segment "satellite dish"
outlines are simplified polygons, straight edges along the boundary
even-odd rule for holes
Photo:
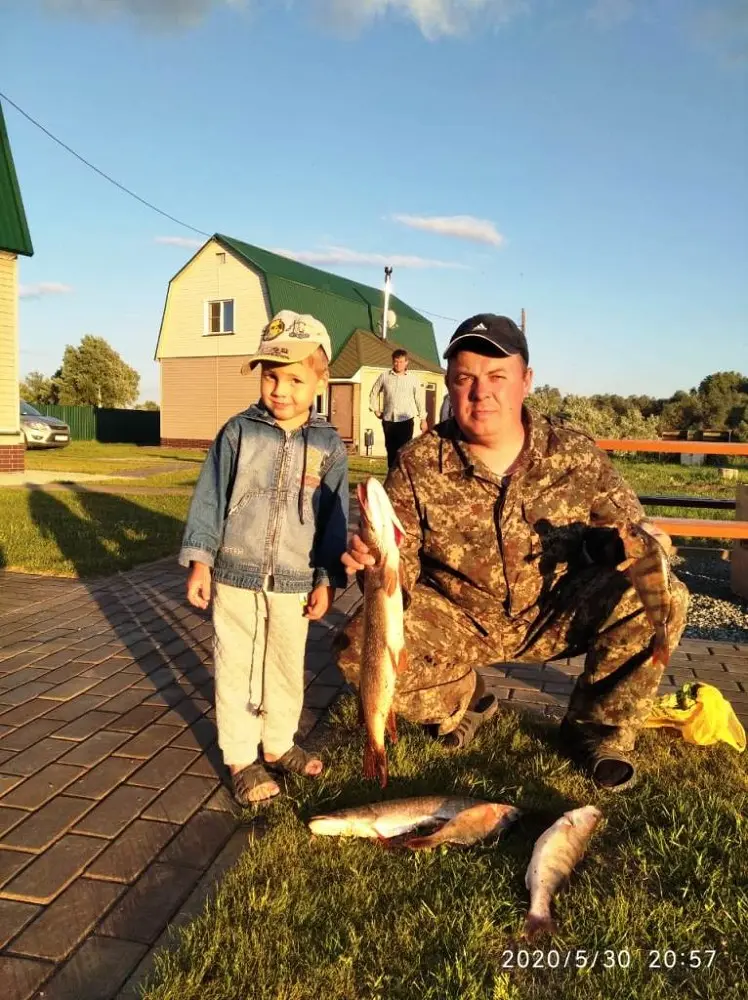
[[[395,312],[390,309],[387,313],[387,324],[389,329],[396,327],[397,323],[397,316]]]

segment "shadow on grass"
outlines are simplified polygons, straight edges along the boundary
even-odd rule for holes
[[[122,645],[121,655],[130,655],[151,689],[141,703],[134,700],[127,708],[127,688],[121,691],[122,715],[143,702],[168,709],[176,726],[189,729],[195,749],[205,753],[218,776],[224,776],[214,722],[205,716],[213,701],[213,678],[204,664],[210,657],[209,638],[212,632],[208,616],[185,608],[182,593],[183,580],[178,579],[178,589],[172,573],[159,574],[151,567],[84,584],[106,622],[113,641]],[[34,491],[29,494],[29,509],[41,533],[53,539],[64,556],[71,561],[81,579],[105,568],[109,569],[130,568],[133,559],[133,533],[143,532],[142,545],[147,548],[154,536],[161,541],[171,540],[166,549],[175,550],[182,532],[182,520],[166,513],[147,511],[123,497],[81,490],[77,494],[86,517],[79,517],[51,492]],[[116,556],[123,551],[129,554],[123,559]]]

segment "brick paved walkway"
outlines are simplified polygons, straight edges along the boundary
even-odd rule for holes
[[[210,656],[211,627],[208,617],[184,605],[184,574],[169,560],[95,583],[0,574],[0,996],[5,1000],[123,1000],[132,996],[138,976],[147,966],[152,945],[163,942],[169,921],[186,919],[198,910],[216,868],[226,870],[246,845],[246,831],[238,831],[216,746]],[[664,690],[697,677],[719,686],[748,723],[748,647],[686,640],[675,654],[665,679]],[[580,666],[577,661],[536,667],[514,664],[486,670],[488,683],[508,705],[560,715]],[[307,735],[342,687],[328,650],[331,634],[360,599],[354,586],[343,595],[325,621],[311,626],[302,735]]]

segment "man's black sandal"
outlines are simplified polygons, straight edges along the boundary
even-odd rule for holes
[[[294,774],[309,777],[315,777],[319,775],[311,775],[307,774],[306,769],[310,762],[319,758],[314,755],[309,753],[295,743],[288,751],[275,761],[265,760],[266,765],[269,769],[277,772],[281,774]]]
[[[634,764],[626,755],[619,751],[608,751],[599,746],[596,741],[574,727],[565,717],[561,722],[559,732],[562,750],[600,789],[617,792],[629,789],[637,782],[637,774]]]
[[[494,693],[486,693],[478,701],[474,708],[466,710],[456,729],[440,738],[441,742],[448,747],[463,748],[471,741],[482,724],[488,721],[496,712],[498,708],[498,699]]]

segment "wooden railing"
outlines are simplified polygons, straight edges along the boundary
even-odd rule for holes
[[[615,439],[599,439],[597,445],[607,451],[622,451],[689,454],[708,454],[737,457],[748,456],[748,443],[733,443],[709,441]],[[654,516],[652,520],[670,535],[677,537],[689,537],[748,540],[748,521]],[[721,510],[736,510],[736,500],[711,498],[643,495],[639,497],[642,504],[650,505]]]

